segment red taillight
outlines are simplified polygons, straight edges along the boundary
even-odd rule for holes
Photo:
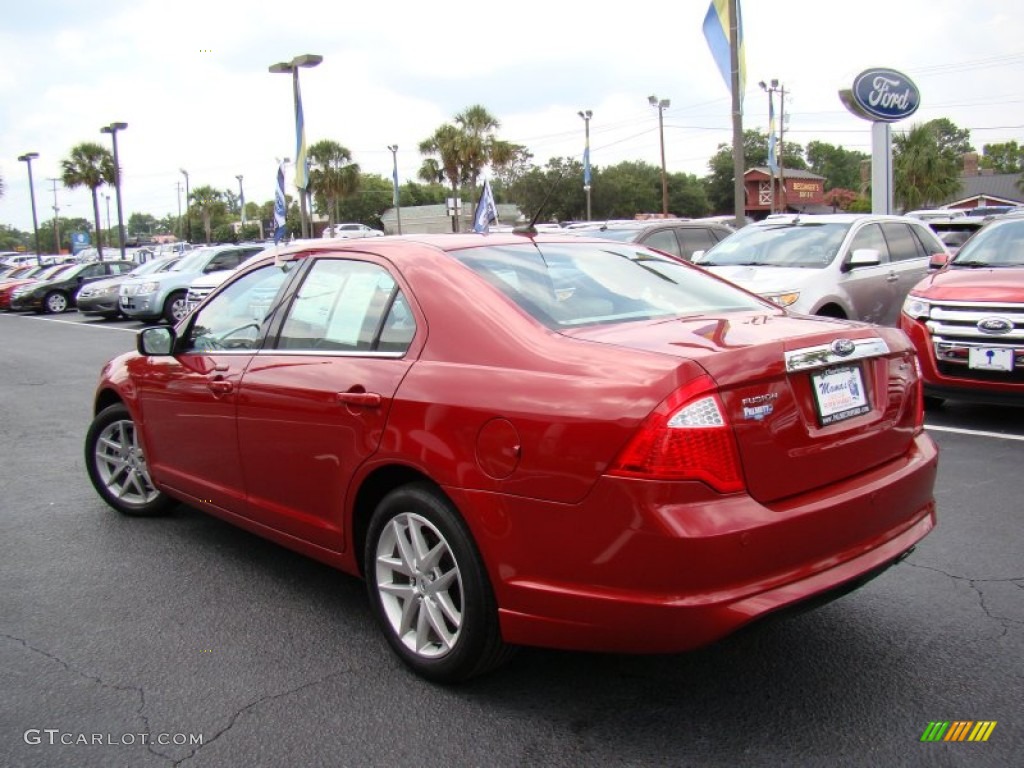
[[[914,404],[915,410],[915,434],[922,432],[924,428],[925,413],[923,385],[923,371],[918,357],[915,353],[914,360],[917,377],[913,390],[913,395],[916,401]]]
[[[611,474],[652,479],[681,480],[699,480],[724,493],[741,491],[744,487],[735,440],[713,380],[705,375],[691,382],[667,398],[645,419],[637,434],[626,446],[611,467]]]

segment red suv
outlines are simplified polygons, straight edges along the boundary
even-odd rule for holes
[[[936,271],[915,286],[908,295],[901,314],[900,326],[911,338],[917,349],[923,372],[926,401],[931,405],[938,405],[948,398],[979,402],[1024,404],[1024,218],[1009,218],[992,221],[970,239],[952,259],[933,257],[931,265]]]

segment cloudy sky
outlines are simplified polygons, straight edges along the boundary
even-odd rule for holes
[[[306,53],[321,54],[324,63],[300,73],[308,143],[331,137],[350,149],[363,171],[391,176],[390,144],[398,144],[399,181],[414,180],[421,161],[416,146],[466,106],[481,103],[501,121],[500,138],[527,146],[540,166],[551,157],[582,156],[584,125],[577,111],[591,108],[591,160],[598,167],[633,159],[660,163],[657,112],[646,100],[652,94],[672,102],[664,114],[667,169],[702,176],[718,144],[731,142],[728,93],[700,32],[708,0],[639,0],[610,4],[517,0],[511,3],[343,2],[336,0],[175,0],[103,0],[26,0],[6,4],[0,33],[0,170],[7,190],[0,200],[0,223],[31,230],[27,172],[18,156],[33,150],[41,155],[33,164],[39,220],[51,219],[60,160],[80,141],[110,142],[99,127],[120,120],[130,127],[118,135],[125,214],[177,215],[180,168],[189,171],[190,185],[237,189],[236,175],[243,175],[246,200],[262,202],[272,197],[277,158],[294,156],[294,120],[290,77],[268,73],[268,65]],[[859,0],[743,0],[742,5],[748,69],[744,127],[767,129],[767,98],[756,83],[776,77],[786,89],[787,141],[819,141],[870,152],[870,124],[847,113],[836,94],[868,67],[887,66],[908,74],[921,90],[921,108],[895,131],[942,116],[969,130],[975,146],[1012,140],[1024,145],[1024,14],[1006,0]],[[92,218],[88,192],[65,190],[57,183],[56,200],[61,215]]]

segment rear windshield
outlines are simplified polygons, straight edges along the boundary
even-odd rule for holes
[[[538,321],[553,329],[727,312],[765,310],[766,304],[755,297],[696,269],[635,246],[553,243],[531,243],[519,245],[485,247],[456,251],[452,255],[513,301]]]

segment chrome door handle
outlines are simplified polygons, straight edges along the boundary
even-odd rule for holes
[[[343,404],[375,408],[380,406],[382,402],[381,394],[369,392],[353,392],[341,392],[337,394],[338,401]]]

